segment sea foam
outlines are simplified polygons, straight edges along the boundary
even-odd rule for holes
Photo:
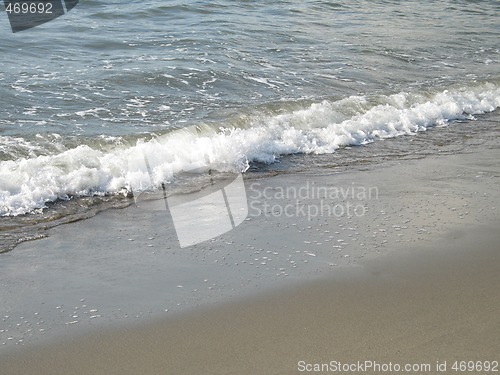
[[[155,184],[174,180],[179,172],[192,170],[201,171],[213,170],[239,172],[245,171],[251,162],[274,163],[280,156],[295,153],[318,154],[331,153],[341,147],[368,144],[379,138],[389,138],[416,133],[437,125],[444,125],[454,120],[472,119],[474,115],[491,112],[500,106],[500,88],[493,84],[484,84],[473,87],[447,90],[433,94],[402,93],[374,98],[354,96],[337,101],[322,101],[297,110],[283,111],[279,114],[261,114],[249,116],[235,127],[229,123],[224,126],[201,125],[174,131],[146,142],[139,140],[132,146],[122,146],[106,151],[83,145],[70,149],[65,149],[53,154],[19,158],[0,162],[0,216],[14,216],[43,209],[47,202],[79,196],[86,196],[129,193],[131,189],[146,190],[151,188],[151,176]],[[145,154],[148,159],[148,171],[143,162]]]

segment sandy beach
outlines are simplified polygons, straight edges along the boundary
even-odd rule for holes
[[[422,366],[403,373],[457,373],[451,368],[456,361],[499,361],[499,265],[498,169],[499,149],[487,146],[484,150],[455,155],[439,155],[400,163],[393,161],[369,170],[320,175],[294,174],[245,181],[251,207],[248,221],[217,239],[180,250],[175,246],[175,233],[156,218],[135,208],[107,211],[91,219],[51,229],[51,236],[45,239],[22,244],[4,258],[2,286],[4,325],[8,330],[0,357],[3,374],[289,374],[315,371],[346,373],[340,365]],[[342,216],[273,215],[272,211],[294,202],[275,194],[284,186],[304,186],[377,187],[377,195],[340,199],[337,203],[347,207],[347,202],[365,207],[364,215]],[[300,199],[308,208],[321,205],[321,197],[310,195]],[[265,191],[270,210],[255,214]],[[376,372],[369,368],[357,367],[357,372]],[[95,235],[84,242],[90,231]],[[21,273],[18,264],[27,265]]]
[[[265,1],[28,1],[4,0],[0,61],[0,375],[35,375],[377,374],[500,374],[500,1]]]
[[[380,364],[432,365],[432,372],[417,371],[404,373],[436,373],[436,363],[447,363],[448,371],[438,373],[455,373],[450,369],[455,361],[498,361],[499,335],[499,314],[498,237],[495,226],[484,226],[458,232],[431,247],[421,249],[418,255],[407,255],[371,262],[360,272],[343,272],[337,277],[291,289],[278,290],[243,302],[226,304],[165,321],[86,336],[59,344],[41,347],[2,358],[2,373],[7,374],[284,374],[301,373],[300,366],[336,362],[346,364],[369,361]]]

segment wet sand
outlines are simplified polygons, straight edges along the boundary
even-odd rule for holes
[[[366,215],[356,218],[318,216],[314,218],[255,215],[231,232],[188,251],[179,251],[173,244],[175,234],[155,218],[134,209],[110,211],[81,222],[53,229],[50,238],[23,244],[2,259],[2,315],[11,315],[1,323],[12,337],[0,351],[1,374],[284,374],[303,373],[317,365],[374,361],[381,365],[430,364],[432,370],[408,373],[436,373],[436,363],[447,363],[449,374],[454,361],[499,361],[500,255],[498,169],[498,148],[472,153],[389,163],[373,170],[321,176],[285,175],[263,179],[253,190],[247,180],[249,198],[257,201],[257,192],[276,191],[283,186],[304,186],[304,181],[314,181],[320,186],[377,186],[380,196],[359,202],[367,207]],[[320,203],[316,197],[303,198],[311,208]],[[278,196],[271,196],[268,202],[284,204]]]

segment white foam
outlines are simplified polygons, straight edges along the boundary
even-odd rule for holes
[[[68,198],[72,196],[83,196],[125,193],[132,188],[142,190],[150,188],[150,171],[156,184],[174,179],[179,172],[201,167],[224,171],[244,171],[253,160],[272,164],[280,155],[295,153],[332,153],[340,147],[370,143],[379,138],[389,138],[425,130],[432,126],[447,123],[452,120],[469,118],[473,115],[493,111],[500,106],[500,88],[492,84],[485,84],[479,86],[440,92],[431,96],[402,93],[377,98],[377,105],[372,104],[366,97],[354,96],[338,101],[327,101],[313,104],[304,109],[292,111],[278,115],[257,115],[249,118],[243,126],[238,128],[227,126],[216,131],[208,126],[199,126],[196,132],[193,128],[181,130],[147,142],[139,142],[130,148],[121,147],[106,152],[84,145],[55,154],[0,162],[0,215],[17,215],[43,208],[47,202]],[[144,169],[144,155],[148,155],[151,171]]]

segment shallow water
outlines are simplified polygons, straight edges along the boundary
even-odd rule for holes
[[[4,37],[0,43],[0,204],[3,229],[13,225],[13,215],[28,222],[52,221],[49,211],[61,218],[94,207],[113,195],[126,196],[142,177],[129,174],[130,160],[152,152],[157,158],[154,183],[177,181],[180,172],[200,161],[212,170],[257,172],[265,170],[333,166],[329,155],[341,153],[334,164],[348,167],[358,159],[375,161],[395,157],[432,154],[443,149],[443,144],[459,145],[464,136],[479,140],[495,131],[483,124],[478,132],[473,120],[500,107],[500,52],[499,3],[495,1],[398,2],[394,1],[349,2],[309,1],[251,2],[247,1],[184,1],[82,2],[68,14],[42,26],[12,35],[5,16],[0,24]],[[404,137],[372,147],[357,147],[388,138],[403,136],[431,129],[430,138]],[[172,131],[193,125],[202,129],[201,135],[164,137]],[[74,203],[77,197],[98,197],[90,203]],[[302,154],[326,155],[304,160]]]

